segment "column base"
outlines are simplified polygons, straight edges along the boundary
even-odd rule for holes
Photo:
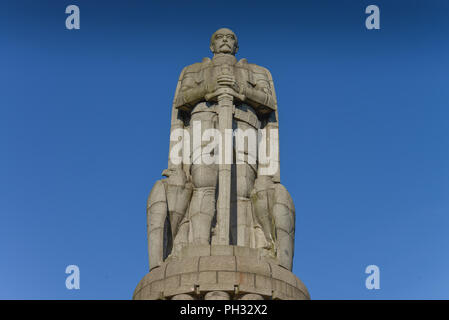
[[[309,300],[310,296],[307,289],[300,279],[288,270],[278,265],[276,260],[261,256],[261,250],[246,247],[217,245],[204,245],[198,246],[190,245],[183,248],[178,256],[169,257],[162,265],[151,270],[138,284],[133,295],[134,300],[237,300]]]

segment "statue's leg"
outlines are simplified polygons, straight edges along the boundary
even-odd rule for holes
[[[253,188],[257,172],[257,131],[255,127],[246,122],[236,118],[233,125],[238,129],[235,135],[234,147],[235,151],[235,163],[232,167],[231,225],[231,243],[241,246],[251,246],[251,243],[254,243],[254,225],[250,195]],[[249,118],[251,111],[247,109],[246,114]],[[239,115],[245,115],[245,113],[239,113]],[[257,119],[254,113],[253,115],[254,119]]]
[[[218,178],[218,164],[214,163],[210,164],[205,164],[203,155],[211,155],[206,153],[205,148],[209,142],[201,139],[199,144],[192,141],[192,159],[191,174],[193,186],[193,193],[189,209],[189,215],[191,224],[190,237],[192,242],[198,244],[210,244],[211,230],[212,220],[216,211],[216,189]],[[206,129],[214,129],[216,125],[217,116],[215,112],[209,111],[207,104],[200,104],[192,111],[191,122],[191,139],[198,139],[195,129],[200,122],[201,126],[201,137]],[[201,148],[201,151],[196,149]],[[201,157],[201,159],[194,158]]]
[[[253,167],[244,162],[244,164],[235,164],[236,196],[232,198],[231,208],[236,210],[236,219],[231,219],[231,236],[235,240],[232,242],[239,246],[250,246],[250,242],[253,223],[252,219],[253,219],[251,208],[250,193],[254,184],[256,172]],[[234,227],[232,222],[236,222]]]
[[[160,179],[154,185],[149,196],[147,204],[147,226],[150,270],[160,265],[163,261],[164,230],[164,226],[167,214],[167,204],[164,184]]]
[[[190,210],[192,239],[193,243],[198,244],[210,244],[211,230],[212,219],[213,219],[215,212],[215,187],[201,187],[194,189]]]
[[[276,239],[277,255],[280,265],[290,270],[292,269],[292,265],[294,248],[295,218],[295,209],[290,195],[284,186],[280,184],[276,184],[275,189],[273,210],[271,211],[274,218],[276,230]]]

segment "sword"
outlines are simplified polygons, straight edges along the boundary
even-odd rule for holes
[[[225,245],[229,245],[230,239],[230,231],[231,187],[231,168],[232,156],[230,161],[226,161],[226,129],[232,129],[233,112],[235,107],[233,99],[236,94],[231,88],[224,87],[219,89],[221,93],[217,96],[218,106],[218,124],[222,139],[220,146],[220,157],[221,161],[219,165],[218,178],[218,190],[217,213],[217,220],[214,237],[212,239],[212,244]],[[232,68],[228,65],[223,65],[221,68],[221,74],[232,76]],[[206,95],[206,100],[212,96],[214,94]],[[242,100],[244,95],[240,95]],[[232,146],[231,150],[227,150],[232,152]]]

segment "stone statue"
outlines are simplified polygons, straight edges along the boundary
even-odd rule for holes
[[[246,248],[256,256],[255,264],[266,261],[291,272],[294,248],[295,210],[290,194],[280,182],[279,165],[278,113],[274,84],[270,72],[261,66],[248,63],[246,59],[236,60],[235,55],[239,49],[238,40],[234,32],[226,28],[215,31],[210,40],[210,49],[214,55],[183,69],[179,78],[172,107],[169,167],[161,174],[167,178],[156,182],[148,198],[147,209],[150,273],[157,273],[161,266],[167,267],[168,261],[181,261],[191,256],[202,256],[205,247],[211,257],[214,251],[227,252],[238,261],[245,259],[237,253]],[[230,297],[232,292],[224,290],[208,290],[203,297]],[[169,287],[179,294],[172,294],[172,299],[185,299],[193,296]],[[264,298],[255,291],[250,291],[240,299]],[[307,289],[301,293],[308,299]]]

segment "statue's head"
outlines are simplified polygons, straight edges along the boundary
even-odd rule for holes
[[[215,54],[220,53],[230,54],[235,55],[238,50],[238,42],[237,38],[235,34],[232,30],[225,28],[221,28],[214,33],[211,38],[210,43],[210,47],[211,51]]]

